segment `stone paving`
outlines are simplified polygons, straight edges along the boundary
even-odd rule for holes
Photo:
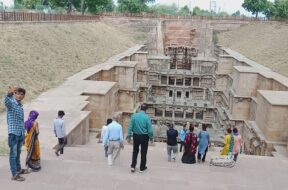
[[[8,157],[0,157],[0,179],[1,189],[5,186],[5,190],[48,189],[74,190],[111,189],[151,189],[155,190],[164,189],[172,190],[176,189],[227,190],[248,190],[252,189],[267,190],[283,190],[288,189],[288,184],[287,180],[288,174],[288,160],[277,158],[240,155],[237,165],[233,168],[226,168],[209,166],[209,161],[211,157],[217,155],[219,150],[216,148],[208,152],[206,163],[187,165],[181,163],[179,154],[175,162],[167,162],[166,157],[165,143],[156,143],[155,146],[149,146],[148,155],[148,171],[144,173],[139,173],[139,163],[135,173],[130,173],[130,166],[132,151],[132,145],[126,145],[120,156],[120,161],[111,167],[107,165],[102,146],[98,144],[93,133],[93,138],[87,145],[74,147],[69,147],[65,148],[64,155],[59,157],[54,154],[53,150],[42,147],[42,165],[43,169],[39,172],[25,175],[27,181],[21,182],[10,181],[10,175]],[[24,162],[25,151],[22,152],[22,166]]]

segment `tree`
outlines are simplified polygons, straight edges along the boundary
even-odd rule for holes
[[[149,12],[159,14],[175,15],[176,15],[178,10],[177,6],[174,2],[172,5],[158,5],[160,4],[150,7]]]
[[[268,20],[275,15],[276,10],[274,4],[272,2],[268,1],[267,1],[266,5],[263,11],[263,13],[267,18]]]
[[[62,7],[66,9],[68,14],[72,11],[73,8],[78,9],[76,10],[80,11],[83,15],[87,9],[90,13],[96,14],[103,11],[109,11],[107,12],[113,11],[115,6],[113,0],[50,0],[50,3],[53,8],[58,7]]]
[[[196,7],[193,8],[192,15],[195,16],[211,16],[211,13],[207,10],[203,10],[196,6]]]
[[[232,16],[239,17],[240,17],[241,14],[239,10],[236,11],[236,12],[232,14]]]
[[[258,13],[263,12],[265,9],[266,3],[267,5],[267,0],[244,0],[244,3],[242,5],[243,8],[247,10],[247,11],[252,13],[254,15],[255,13],[257,19],[258,17]]]
[[[288,0],[275,0],[275,17],[283,19],[288,19]]]
[[[186,5],[180,9],[179,14],[180,15],[181,15],[185,16],[190,15],[190,10],[188,6]]]
[[[145,11],[149,10],[148,9],[147,3],[153,2],[156,0],[118,0],[118,9],[121,13],[122,12],[139,13]]]

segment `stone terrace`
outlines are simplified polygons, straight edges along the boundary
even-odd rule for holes
[[[172,190],[177,189],[186,190],[190,189],[213,190],[269,190],[273,189],[282,190],[287,190],[288,184],[287,180],[288,172],[288,160],[270,157],[263,157],[240,155],[237,165],[233,168],[226,168],[209,166],[209,158],[214,155],[218,155],[218,149],[213,150],[208,152],[207,159],[207,163],[201,164],[186,165],[180,162],[180,156],[179,154],[175,162],[167,163],[166,156],[166,147],[164,143],[158,143],[154,146],[150,146],[148,152],[148,171],[142,174],[138,172],[139,168],[134,174],[130,174],[130,164],[132,152],[132,145],[126,145],[120,156],[120,162],[117,162],[115,166],[109,167],[107,161],[104,157],[103,147],[97,143],[94,135],[87,145],[65,148],[64,156],[56,157],[52,149],[42,148],[42,170],[37,173],[33,173],[24,176],[27,180],[21,183],[12,181],[10,179],[9,162],[7,157],[0,157],[0,184],[5,190],[26,189],[34,190],[39,189],[84,190],[113,189],[117,190],[136,189],[147,189],[156,190],[161,189]],[[26,156],[23,152],[22,159]]]

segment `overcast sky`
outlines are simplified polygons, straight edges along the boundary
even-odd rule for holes
[[[192,8],[196,6],[200,7],[202,9],[210,10],[210,1],[212,1],[216,2],[216,12],[223,11],[230,13],[230,14],[236,12],[238,9],[241,13],[242,14],[247,14],[247,12],[241,6],[244,1],[245,0],[155,0],[155,4],[169,4],[167,5],[174,3],[178,6],[178,2],[179,2],[179,6],[182,7],[186,5],[190,8]]]

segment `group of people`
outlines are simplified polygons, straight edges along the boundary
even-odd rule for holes
[[[147,170],[146,161],[147,153],[148,149],[149,141],[153,142],[153,130],[150,117],[146,114],[147,106],[146,104],[143,104],[140,109],[140,112],[133,114],[130,121],[127,138],[128,143],[131,143],[133,136],[133,148],[131,168],[131,172],[136,172],[137,159],[139,152],[139,147],[141,147],[141,157],[140,168],[139,172],[141,173]],[[101,140],[104,147],[105,156],[108,160],[108,165],[113,165],[118,158],[119,160],[120,150],[124,148],[124,140],[123,129],[121,125],[117,121],[117,116],[112,119],[107,119],[107,123],[102,127],[101,136]]]
[[[5,97],[4,101],[7,111],[8,137],[8,143],[10,150],[9,158],[10,168],[12,175],[12,180],[19,181],[23,181],[26,179],[20,175],[23,174],[27,174],[31,171],[37,172],[41,169],[40,154],[39,130],[39,125],[37,121],[39,114],[38,112],[33,110],[29,114],[28,118],[24,123],[24,113],[23,106],[21,102],[25,96],[26,92],[25,88],[9,87],[8,93]],[[58,157],[59,150],[62,155],[63,154],[64,140],[66,136],[66,132],[63,117],[65,115],[64,111],[58,111],[58,117],[54,121],[54,130],[56,137],[58,137],[59,144],[59,148],[55,152]],[[26,160],[25,161],[26,169],[21,169],[20,157],[23,144],[25,145],[27,152]]]
[[[184,151],[181,159],[182,163],[188,164],[192,164],[196,163],[196,157],[195,155],[197,151],[198,146],[197,160],[200,164],[200,162],[205,162],[206,155],[208,150],[208,146],[210,145],[210,136],[208,132],[207,131],[207,126],[206,124],[202,124],[202,129],[197,135],[194,131],[194,125],[190,124],[185,124],[181,130],[180,135],[180,152],[182,152],[182,148],[184,147]],[[178,135],[178,131],[175,129],[173,124],[169,124],[169,128],[167,131],[167,146],[168,162],[171,162],[171,160],[175,161],[176,160],[176,156],[178,152],[178,140],[177,142]],[[187,130],[187,127],[189,127],[189,130]]]
[[[31,111],[27,120],[24,123],[24,113],[23,106],[21,102],[24,99],[26,92],[24,88],[10,87],[4,101],[7,109],[8,139],[8,143],[10,150],[9,160],[12,176],[12,180],[21,181],[26,180],[20,175],[29,173],[29,168],[33,171],[39,171],[41,168],[40,156],[39,129],[39,123],[36,121],[39,115],[38,111]],[[153,129],[150,118],[146,113],[147,105],[143,104],[140,109],[140,112],[134,113],[131,118],[128,130],[128,134],[126,140],[131,143],[133,137],[133,149],[131,167],[131,172],[136,172],[137,159],[140,147],[141,157],[140,168],[139,172],[143,172],[147,170],[146,161],[149,142],[153,143]],[[202,129],[197,135],[194,131],[194,125],[190,124],[185,124],[181,130],[180,137],[180,153],[184,147],[184,152],[181,159],[183,163],[191,164],[196,163],[196,154],[198,146],[197,162],[205,162],[206,155],[210,144],[210,136],[207,130],[207,125],[202,123]],[[113,165],[120,154],[120,150],[124,148],[124,141],[123,128],[117,121],[117,116],[112,119],[108,119],[106,125],[102,127],[101,138],[104,148],[105,156],[108,160],[108,165]],[[225,137],[224,147],[220,155],[226,155],[232,158],[236,162],[238,155],[242,149],[242,139],[236,128],[231,129],[229,128]],[[64,148],[66,141],[66,134],[65,123],[63,118],[65,114],[64,111],[60,110],[57,117],[53,122],[53,130],[58,140],[59,144],[58,149],[54,152],[58,156],[64,153]],[[172,123],[167,131],[167,146],[168,162],[175,161],[178,150],[178,144],[177,139],[178,135],[178,131],[174,129],[174,125]],[[21,169],[20,159],[21,149],[24,143],[27,150],[26,164],[27,169]]]
[[[242,144],[243,144],[241,135],[238,132],[238,130],[235,126],[233,129],[229,128],[227,130],[227,135],[225,136],[224,143],[224,147],[221,152],[221,155],[226,156],[228,156],[231,160],[233,157],[233,159],[236,163],[239,154],[242,152]]]

